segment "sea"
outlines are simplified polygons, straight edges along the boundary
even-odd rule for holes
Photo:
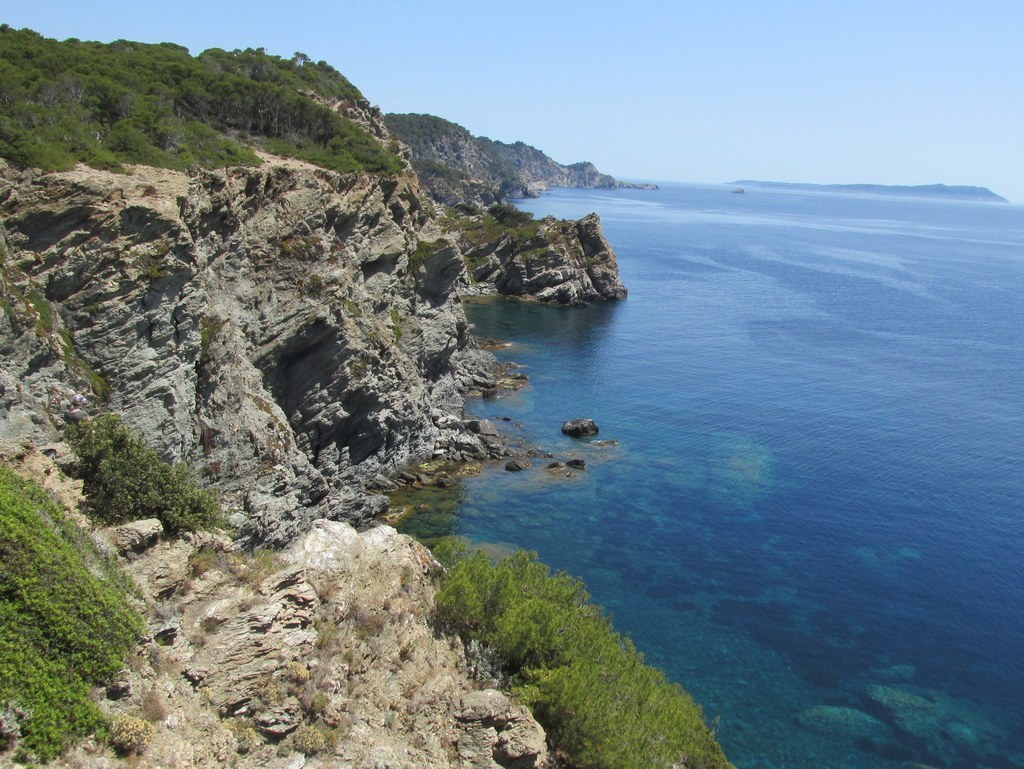
[[[497,355],[520,366],[530,385],[517,392],[468,404],[471,413],[495,421],[514,441],[552,455],[515,474],[496,463],[421,507],[401,528],[426,540],[454,533],[496,554],[527,547],[554,568],[582,577],[592,595],[648,659],[695,696],[730,759],[740,769],[1024,768],[1024,206],[751,188],[738,195],[727,185],[664,185],[658,190],[555,190],[517,205],[539,217],[599,214],[629,292],[627,300],[571,309],[500,299],[466,305],[477,333],[509,342]],[[563,420],[593,417],[601,432],[587,441],[561,435]],[[552,459],[584,458],[586,468],[569,478],[546,469]]]

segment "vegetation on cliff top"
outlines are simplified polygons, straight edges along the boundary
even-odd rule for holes
[[[450,214],[447,223],[449,229],[459,232],[471,245],[480,245],[498,240],[503,237],[507,237],[518,243],[527,242],[540,234],[541,222],[534,220],[531,213],[522,211],[508,203],[498,203],[481,212],[477,209],[472,209],[472,213],[461,214],[454,211]]]
[[[572,766],[582,769],[650,769],[681,764],[694,769],[728,769],[729,764],[691,697],[678,685],[668,682],[661,672],[647,665],[630,640],[615,632],[608,617],[592,603],[581,581],[560,573],[554,574],[532,554],[520,551],[493,566],[482,552],[471,553],[459,543],[445,542],[434,553],[449,568],[436,599],[441,622],[469,643],[476,642],[497,655],[513,686],[513,693],[528,705]]]
[[[0,615],[0,751],[16,739],[19,758],[52,759],[72,739],[103,728],[104,719],[88,695],[91,686],[105,682],[119,670],[143,625],[126,601],[127,581],[114,564],[98,555],[87,534],[78,529],[40,488],[23,480],[6,468],[0,468]]]
[[[274,153],[302,159],[340,172],[363,171],[392,174],[402,171],[402,162],[359,126],[338,114],[328,103],[363,104],[360,92],[326,62],[314,62],[299,52],[291,60],[269,55],[259,48],[242,51],[207,50],[195,58],[183,47],[168,43],[144,44],[121,40],[108,44],[71,39],[61,42],[3,25],[0,29],[0,156],[18,165],[63,171],[79,160],[97,168],[117,169],[123,163],[136,163],[178,169],[259,163],[250,146],[262,147]]]

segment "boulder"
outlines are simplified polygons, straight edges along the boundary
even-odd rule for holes
[[[600,431],[594,420],[587,418],[580,418],[566,421],[561,428],[562,433],[571,437],[577,438],[595,435]]]
[[[566,461],[566,466],[574,469],[585,469],[585,460],[577,458]]]
[[[158,519],[152,518],[135,521],[119,526],[108,529],[103,533],[114,547],[119,555],[125,556],[131,553],[139,553],[156,544],[163,533],[163,526]]]
[[[145,596],[154,600],[161,600],[170,596],[185,582],[189,571],[189,558],[196,548],[184,539],[160,543],[148,551],[145,558],[131,563],[127,567],[128,572],[139,586]]]
[[[511,472],[516,472],[524,470],[531,466],[527,460],[518,458],[514,458],[506,463],[505,470]]]
[[[465,427],[471,432],[479,435],[496,437],[500,435],[495,425],[490,421],[483,419],[472,419],[465,422]]]
[[[546,765],[547,751],[544,731],[524,706],[514,703],[504,694],[493,689],[467,693],[462,696],[459,710],[456,714],[462,733],[458,742],[458,753],[465,766],[475,769],[496,769],[500,767],[516,767],[520,769],[532,769]]]

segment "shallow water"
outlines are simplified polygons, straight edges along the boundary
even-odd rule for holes
[[[404,528],[423,535],[452,531],[479,543],[535,549],[547,563],[583,577],[593,595],[646,654],[699,700],[737,767],[901,767],[917,761],[939,767],[1024,767],[1024,292],[1024,209],[1014,206],[756,190],[733,196],[727,187],[682,186],[653,191],[557,191],[520,205],[536,213],[578,217],[596,209],[617,252],[628,300],[574,311],[500,300],[467,307],[479,333],[513,342],[501,356],[521,363],[532,381],[527,390],[470,406],[481,417],[510,416],[509,431],[564,458],[583,457],[588,467],[574,479],[551,477],[540,460],[522,474],[490,468]],[[565,438],[559,431],[562,420],[593,416],[609,446]]]

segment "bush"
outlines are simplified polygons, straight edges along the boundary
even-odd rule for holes
[[[152,738],[154,731],[153,725],[147,721],[129,716],[125,716],[118,719],[112,726],[109,733],[108,740],[112,747],[121,754],[141,754],[146,750]]]
[[[440,251],[447,243],[443,240],[430,241],[422,240],[419,241],[415,250],[408,256],[408,269],[410,273],[414,273],[432,256]]]
[[[488,212],[497,222],[503,226],[512,227],[520,227],[525,225],[533,219],[532,213],[521,211],[512,204],[504,203],[498,203],[488,208]]]
[[[125,427],[116,415],[104,415],[88,421],[67,426],[67,439],[79,459],[78,473],[83,480],[90,516],[101,523],[112,525],[143,518],[158,518],[171,533],[211,527],[220,521],[222,514],[214,494],[197,486],[189,469],[181,463],[168,464]]]
[[[467,644],[479,643],[496,653],[511,680],[514,694],[531,707],[557,748],[568,754],[572,765],[581,769],[649,769],[683,764],[691,769],[722,769],[730,767],[694,700],[678,685],[668,682],[661,672],[647,665],[630,640],[615,632],[605,613],[591,602],[582,582],[562,573],[552,575],[534,554],[520,551],[493,566],[482,552],[471,553],[457,544],[445,543],[434,553],[449,568],[437,597],[438,617],[447,628],[459,633]]]
[[[294,748],[299,752],[308,755],[315,755],[323,752],[327,750],[330,744],[328,737],[322,730],[315,726],[309,725],[302,725],[292,734],[292,743]]]
[[[104,720],[88,696],[90,686],[104,683],[120,670],[143,625],[125,601],[124,582],[105,575],[113,573],[99,566],[102,557],[91,550],[90,540],[67,520],[58,506],[40,489],[0,467],[0,617],[0,710],[3,722],[3,743],[18,738],[19,755],[45,760],[55,757],[69,741],[102,727]]]

